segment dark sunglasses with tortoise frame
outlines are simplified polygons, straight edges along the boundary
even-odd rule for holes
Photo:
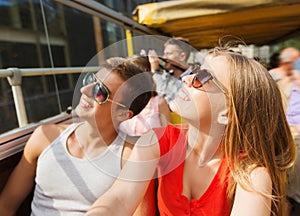
[[[214,75],[206,69],[202,69],[201,70],[200,65],[194,65],[194,67],[190,70],[188,70],[180,76],[180,78],[181,80],[184,76],[189,75],[195,74],[192,81],[192,86],[197,89],[201,89],[201,87],[202,87],[211,80],[226,96],[227,94],[227,93],[220,81],[218,81]]]

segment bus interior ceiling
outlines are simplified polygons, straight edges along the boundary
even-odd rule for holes
[[[193,0],[186,0],[184,1],[167,1],[149,4],[139,5],[135,10],[132,17],[139,23],[161,31],[170,35],[178,37],[188,38],[193,47],[199,50],[216,46],[219,40],[222,36],[231,35],[239,37],[247,44],[253,44],[258,46],[275,44],[279,42],[295,36],[300,35],[300,0],[287,0],[283,1],[271,0],[261,0],[257,1],[247,0],[234,0],[230,1],[222,0],[211,1]]]

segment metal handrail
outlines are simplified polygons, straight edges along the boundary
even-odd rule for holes
[[[12,90],[15,107],[18,121],[19,127],[23,127],[27,125],[28,123],[26,111],[24,101],[21,85],[22,85],[22,77],[25,76],[49,75],[66,74],[82,73],[89,72],[95,72],[99,71],[100,67],[67,67],[65,68],[33,68],[25,69],[15,68],[1,69],[0,72],[0,77],[7,77],[7,78]]]
[[[95,72],[99,70],[101,68],[96,66],[94,67],[71,67],[51,68],[27,68],[23,69],[19,68],[14,68],[0,69],[0,77],[12,77],[14,72],[14,70],[19,70],[21,74],[21,76],[32,76],[43,75],[70,74],[74,73],[91,72]]]

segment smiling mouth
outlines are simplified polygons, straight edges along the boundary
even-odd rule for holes
[[[82,97],[80,101],[80,102],[84,108],[90,108],[93,106],[88,102],[87,102],[85,97]]]

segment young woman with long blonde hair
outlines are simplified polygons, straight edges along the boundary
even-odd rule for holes
[[[183,87],[170,104],[170,108],[188,122],[188,127],[179,127],[169,126],[152,130],[140,138],[119,177],[110,190],[96,201],[87,215],[131,215],[141,199],[156,168],[158,169],[158,207],[161,215],[204,215],[225,216],[252,215],[261,216],[270,215],[283,216],[285,201],[285,191],[287,184],[287,170],[294,163],[296,156],[296,148],[284,112],[279,89],[266,69],[255,60],[224,48],[215,48],[209,52],[201,69],[197,70],[183,78]]]

